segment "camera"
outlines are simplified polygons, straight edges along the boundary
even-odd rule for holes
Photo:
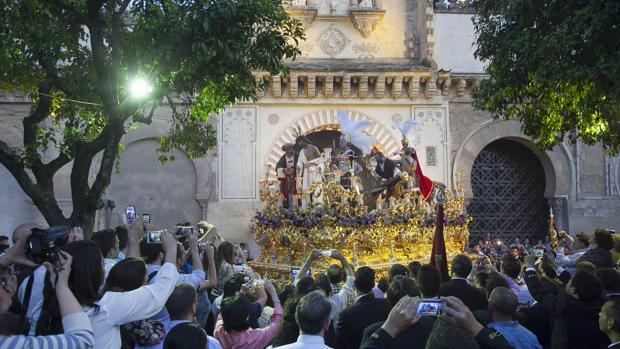
[[[161,236],[164,231],[162,230],[158,231],[148,231],[146,234],[146,242],[150,244],[160,244],[162,243],[162,239]]]
[[[420,303],[417,310],[416,314],[419,316],[440,316],[443,312],[443,302],[438,299],[423,299]]]
[[[543,249],[532,249],[532,253],[533,251],[534,256],[538,258],[543,257],[545,250]]]
[[[31,231],[31,235],[28,239],[26,246],[26,254],[35,263],[40,264],[47,261],[48,262],[54,263],[57,257],[59,247],[67,243],[69,235],[69,227],[65,226],[54,226],[47,229],[33,228]]]
[[[291,268],[291,271],[290,275],[293,280],[296,278],[300,270],[300,268]],[[311,276],[311,269],[308,269],[305,276]]]

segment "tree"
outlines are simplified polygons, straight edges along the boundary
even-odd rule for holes
[[[608,152],[615,153],[620,143],[619,103],[620,99],[620,2],[603,0],[481,0],[474,3],[478,14],[473,19],[477,37],[475,56],[488,64],[486,70],[490,77],[484,80],[474,94],[474,106],[491,112],[498,118],[515,118],[521,120],[523,131],[545,150],[567,138],[574,143],[578,139],[587,144],[601,143]]]
[[[0,88],[6,91],[23,91],[31,93],[32,105],[30,113],[23,118],[23,143],[15,144],[0,139],[0,163],[7,168],[50,225],[66,224],[80,218],[86,233],[92,232],[95,213],[118,158],[121,139],[128,129],[138,124],[150,124],[155,108],[166,103],[172,108],[171,128],[160,140],[160,161],[172,160],[171,149],[180,148],[191,158],[202,156],[216,144],[215,129],[206,122],[209,115],[239,100],[255,100],[257,85],[252,70],[266,70],[275,75],[285,70],[284,59],[294,59],[298,53],[297,41],[304,36],[300,23],[287,15],[279,1],[263,0],[34,0],[26,1],[0,0]],[[57,202],[53,188],[53,177],[64,165],[72,165],[70,178],[73,211],[69,217],[64,216]],[[140,97],[131,95],[127,85],[137,78],[148,80],[154,87],[150,94]]]

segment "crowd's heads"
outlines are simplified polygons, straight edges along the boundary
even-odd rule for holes
[[[389,286],[389,282],[387,277],[384,276],[379,279],[379,280],[376,287],[384,293],[388,291],[387,290]]]
[[[590,301],[601,298],[603,292],[603,287],[597,277],[592,273],[584,271],[577,271],[573,276],[566,286],[566,292],[576,297],[582,301]]]
[[[519,275],[521,271],[521,265],[520,261],[516,258],[512,256],[506,256],[503,258],[502,265],[502,269],[503,273],[509,277],[513,278],[517,278]]]
[[[295,288],[296,287],[291,284],[286,284],[280,291],[278,296],[279,300],[280,298],[281,304],[286,304],[287,300],[294,296],[295,292]]]
[[[397,263],[392,265],[389,270],[389,275],[388,282],[391,282],[394,278],[394,277],[399,275],[401,276],[408,277],[408,269],[404,265],[400,264]]]
[[[216,256],[216,264],[219,269],[220,264],[224,261],[230,264],[233,264],[234,252],[234,248],[233,244],[227,241],[224,241],[219,245]]]
[[[141,258],[131,257],[122,260],[115,264],[111,269],[105,281],[104,292],[110,291],[117,292],[125,292],[134,290],[144,285],[147,280],[147,270],[144,262]]]
[[[355,272],[355,279],[354,284],[356,288],[360,294],[366,294],[372,291],[375,284],[375,273],[373,269],[366,266],[358,268]]]
[[[486,286],[486,283],[489,276],[489,273],[485,272],[479,272],[474,276],[475,286],[478,288],[485,290]]]
[[[512,290],[506,287],[496,287],[491,293],[489,299],[489,311],[494,317],[501,318],[512,318],[512,314],[517,310],[518,305],[518,301],[517,297]]]
[[[430,265],[426,264],[421,266],[417,276],[417,280],[419,288],[421,293],[424,298],[432,298],[438,296],[441,282],[441,276],[438,270],[434,267]]]
[[[421,266],[421,263],[417,261],[411,261],[407,266],[407,268],[409,272],[409,276],[412,278],[416,278],[419,270]]]
[[[118,226],[115,228],[119,242],[119,250],[123,250],[126,248],[128,241],[128,231],[126,227],[121,225],[122,226]]]
[[[99,247],[94,241],[76,241],[60,247],[73,257],[69,279],[69,286],[80,304],[93,306],[96,301],[100,299],[99,290],[103,283],[104,277],[103,258]]]
[[[0,264],[0,313],[8,311],[12,303],[12,298],[17,288],[17,280],[11,268]]]
[[[450,324],[441,318],[438,318],[435,323],[426,343],[425,349],[478,349],[479,347],[475,340],[459,327]]]
[[[453,258],[452,265],[452,274],[458,277],[465,278],[471,273],[472,267],[472,263],[469,257],[462,255],[458,255]]]
[[[226,276],[224,280],[223,293],[224,298],[232,296],[236,293],[240,291],[245,280],[243,274],[239,273],[235,273]]]
[[[401,298],[405,296],[416,297],[420,297],[420,292],[417,288],[413,280],[409,278],[401,276],[396,276],[391,282],[387,290],[386,295],[387,300],[392,308]]]
[[[520,256],[520,249],[516,246],[512,246],[510,249],[510,256],[514,257],[515,258],[519,258]]]
[[[38,225],[33,223],[25,223],[27,224],[22,224],[15,228],[12,235],[12,238],[13,244],[22,238],[29,232],[34,228],[43,228]]]
[[[331,304],[323,294],[319,291],[313,291],[303,297],[297,305],[295,313],[295,319],[302,333],[309,335],[318,335],[329,327],[329,317],[331,310]]]
[[[171,320],[189,320],[193,318],[196,313],[196,289],[191,284],[185,283],[180,283],[175,288],[167,300],[165,305]]]
[[[593,240],[597,247],[602,248],[607,250],[611,250],[613,247],[613,238],[611,234],[608,230],[602,229],[597,229],[594,233]]]
[[[315,276],[315,282],[318,288],[322,290],[327,297],[329,297],[332,295],[333,291],[330,281],[326,274],[322,273],[320,273]]]
[[[9,242],[9,238],[5,236],[0,236],[0,253],[5,252],[10,246]]]
[[[616,300],[612,301],[607,301],[602,307],[599,316],[599,330],[607,334],[609,334],[613,332],[620,335],[620,301]]]
[[[506,280],[503,276],[498,273],[490,273],[486,280],[485,289],[487,297],[488,298],[491,294],[494,289],[498,287],[509,287],[509,286]]]
[[[296,285],[296,293],[298,296],[302,296],[307,294],[317,289],[317,286],[314,280],[311,276],[305,276],[300,279],[299,280]]]
[[[220,306],[224,329],[228,332],[239,331],[246,331],[249,327],[249,312],[250,302],[246,296],[242,292],[237,292],[236,294],[230,297],[223,298]]]
[[[110,229],[106,229],[93,233],[91,240],[95,241],[98,245],[104,258],[117,258],[119,250],[119,240],[117,236],[116,230]]]
[[[596,273],[597,276],[600,280],[605,292],[612,293],[620,293],[620,273],[614,269],[610,268],[599,268]]]
[[[182,323],[175,326],[166,334],[163,346],[164,349],[174,349],[197,348],[207,348],[208,339],[205,331],[197,324],[190,322]]]
[[[596,270],[597,270],[596,266],[592,263],[587,261],[581,261],[583,262],[578,262],[575,267],[576,271],[582,271],[587,272],[592,274],[596,274]]]
[[[165,255],[162,244],[157,244],[147,243],[146,238],[142,238],[139,243],[140,251],[141,256],[144,258],[146,264],[155,264],[164,260]]]
[[[333,264],[328,267],[327,271],[327,275],[329,279],[331,284],[337,284],[343,281],[344,281],[345,275],[344,271],[340,265]]]
[[[583,249],[588,247],[589,246],[590,236],[582,232],[575,234],[574,245],[575,249]]]

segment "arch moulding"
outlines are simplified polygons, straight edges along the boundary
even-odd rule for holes
[[[337,114],[338,110],[332,110],[325,110],[307,113],[302,115],[289,124],[286,128],[277,135],[269,147],[268,152],[265,157],[265,165],[271,165],[274,169],[277,162],[284,153],[281,148],[285,143],[294,143],[299,129],[303,135],[319,131],[328,130],[341,131],[337,119]],[[364,131],[373,138],[385,154],[395,154],[400,148],[400,143],[386,127],[366,114],[352,110],[344,110],[349,118],[353,120],[368,120],[372,122],[372,125]]]
[[[452,177],[453,185],[459,184],[464,191],[465,198],[473,198],[471,183],[471,172],[474,161],[483,148],[495,140],[508,139],[524,145],[536,155],[542,164],[545,174],[545,198],[556,198],[561,197],[568,198],[571,192],[573,177],[570,154],[563,144],[555,146],[551,151],[541,152],[521,131],[520,123],[516,120],[500,121],[489,120],[478,127],[467,136],[459,147],[455,157],[452,169]]]
[[[204,158],[192,159],[187,158],[192,164],[196,177],[195,199],[199,204],[202,209],[202,219],[206,219],[208,201],[212,201],[216,191],[215,182],[215,175],[212,163],[214,161],[210,154],[206,153]],[[133,143],[144,140],[151,139],[157,140],[169,127],[168,120],[164,118],[153,117],[151,125],[139,128],[128,133],[122,138],[122,142],[127,146]],[[182,150],[178,150],[185,154]]]

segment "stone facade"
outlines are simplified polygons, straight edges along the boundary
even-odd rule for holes
[[[550,151],[540,153],[522,133],[518,121],[493,121],[489,114],[472,109],[470,91],[484,76],[484,63],[474,59],[472,15],[458,11],[435,11],[431,1],[389,0],[360,1],[354,0],[304,0],[290,2],[289,13],[304,22],[307,39],[300,44],[302,56],[290,65],[290,75],[272,76],[263,72],[255,72],[256,80],[264,86],[257,103],[238,103],[210,120],[218,128],[218,147],[201,159],[190,160],[179,150],[175,155],[177,160],[164,165],[156,164],[155,141],[168,127],[169,110],[165,106],[157,110],[152,124],[131,131],[123,139],[126,148],[121,157],[119,170],[106,193],[106,198],[115,202],[116,209],[99,211],[97,227],[119,224],[126,204],[135,204],[139,213],[150,212],[157,225],[170,226],[184,218],[193,222],[205,218],[216,225],[223,236],[234,241],[247,240],[248,225],[256,210],[260,209],[258,181],[266,175],[266,165],[273,165],[282,154],[281,144],[293,141],[296,130],[308,133],[323,130],[338,130],[335,116],[338,110],[345,110],[350,118],[370,120],[373,125],[367,131],[387,154],[393,154],[400,146],[400,136],[391,123],[413,118],[419,121],[420,127],[412,143],[417,149],[426,175],[451,187],[459,183],[468,199],[473,195],[469,178],[475,157],[485,146],[497,139],[507,138],[523,144],[536,154],[546,172],[545,195],[557,216],[558,226],[574,232],[601,227],[615,228],[620,222],[620,160],[605,155],[600,146],[560,144]],[[5,168],[0,167],[0,233],[8,234],[19,223],[42,220],[40,215]],[[20,97],[2,96],[0,110],[3,138],[18,145],[21,131],[21,118],[30,107]],[[57,195],[67,211],[71,209],[67,166],[57,174]]]

